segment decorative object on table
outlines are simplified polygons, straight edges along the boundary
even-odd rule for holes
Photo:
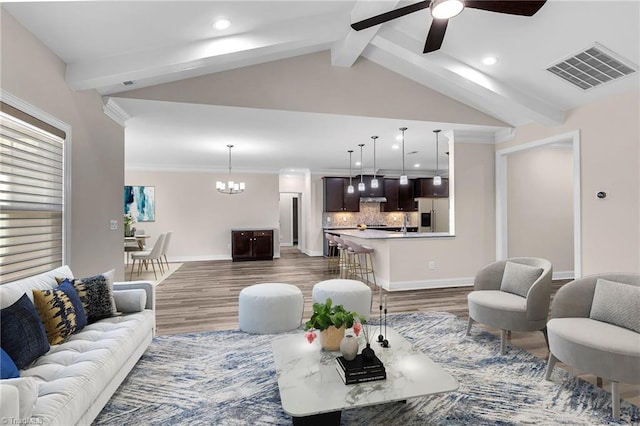
[[[135,228],[132,227],[132,224],[136,222],[135,218],[130,214],[124,214],[124,236],[127,237],[131,237],[135,235]]]
[[[310,343],[316,338],[315,330],[320,330],[320,341],[323,349],[330,351],[337,351],[344,336],[345,329],[353,327],[354,323],[354,319],[358,318],[362,324],[365,320],[355,312],[346,311],[342,305],[333,305],[331,298],[327,298],[324,304],[315,302],[313,305],[313,312],[310,320],[306,323],[305,330],[312,330],[305,335],[307,339]]]
[[[151,186],[124,186],[124,213],[129,214],[138,222],[151,222],[155,221],[155,187]]]
[[[371,331],[371,326],[365,322],[361,321],[362,325],[362,330],[364,338],[365,338],[366,346],[362,349],[361,354],[362,361],[365,363],[370,363],[374,362],[375,356],[375,351],[371,347],[370,343]]]
[[[387,333],[387,297],[385,294],[384,311],[384,334],[386,337]],[[381,343],[382,348],[387,348],[391,345],[389,345],[389,341],[385,338],[384,338]],[[379,325],[382,326],[382,324]]]
[[[358,352],[359,346],[356,337],[350,334],[346,334],[343,338],[340,344],[340,351],[345,360],[350,361],[354,360]]]
[[[367,229],[367,225],[365,224],[358,224],[357,227],[358,230],[363,231]]]
[[[374,355],[372,361],[365,361],[363,355],[358,355],[352,360],[348,360],[341,356],[336,358],[336,368],[341,378],[346,385],[386,379],[386,370],[381,360]]]

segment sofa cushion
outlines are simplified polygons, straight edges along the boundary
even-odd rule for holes
[[[15,378],[19,377],[19,372],[17,367],[14,362],[11,358],[5,351],[5,350],[0,348],[0,379],[6,379]]]
[[[628,284],[620,283],[599,278],[596,282],[594,295],[590,313],[590,318],[619,326],[640,333],[640,287]]]
[[[50,348],[44,327],[34,305],[25,292],[15,303],[0,311],[0,333],[1,345],[14,362],[19,369],[23,369],[34,360],[47,352]]]
[[[113,281],[114,269],[105,273],[89,277],[72,280],[72,283],[83,303],[87,320],[89,324],[104,318],[111,317],[117,313],[113,294]],[[59,282],[65,281],[61,279]]]
[[[76,332],[84,328],[88,323],[83,304],[75,288],[72,283],[69,279],[65,279],[59,286],[57,289],[64,292],[70,300],[75,310],[76,318]]]
[[[18,405],[20,420],[24,420],[29,418],[32,416],[38,396],[38,387],[35,379],[30,377],[21,377],[19,378],[3,380],[2,385],[8,385],[17,389],[18,397]],[[26,424],[23,422],[18,423],[11,423],[14,424]]]
[[[503,291],[519,295],[526,298],[530,288],[543,272],[543,268],[507,261],[505,267],[502,279],[500,290]]]
[[[49,290],[33,290],[34,303],[45,328],[48,340],[51,345],[55,345],[61,343],[67,337],[76,331],[76,314],[75,309],[70,299],[64,291],[57,289]]]

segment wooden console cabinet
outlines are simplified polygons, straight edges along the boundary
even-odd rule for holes
[[[232,261],[273,260],[273,230],[232,230]]]

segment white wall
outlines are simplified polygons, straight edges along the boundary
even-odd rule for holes
[[[143,227],[147,233],[155,237],[160,234],[171,230],[173,233],[167,257],[172,261],[231,259],[231,228],[265,228],[274,229],[274,255],[279,258],[279,194],[277,174],[234,174],[234,180],[246,182],[246,190],[242,194],[230,195],[218,193],[215,188],[215,181],[228,179],[228,174],[185,172],[148,171],[137,171],[127,170],[125,176],[126,185],[136,185],[155,186],[156,208],[156,222],[137,223],[135,227]]]
[[[2,42],[0,65],[0,87],[11,94],[70,125],[72,129],[71,160],[71,222],[69,251],[66,260],[76,276],[85,276],[116,268],[116,279],[123,278],[123,216],[122,197],[124,157],[124,130],[104,114],[101,96],[93,90],[72,92],[65,83],[65,64],[11,16],[6,10],[2,9],[0,31]],[[111,232],[109,224],[111,219],[119,221],[119,229]]]
[[[496,151],[512,146],[535,141],[576,130],[580,130],[581,158],[582,262],[583,268],[582,275],[604,272],[640,272],[640,89],[627,92],[600,100],[568,112],[565,124],[554,129],[535,124],[517,127],[515,139],[496,146]],[[598,199],[595,194],[604,190],[609,194],[605,200]]]
[[[574,267],[573,226],[573,151],[571,147],[545,146],[510,154],[507,158],[508,188],[508,257],[529,256],[545,258],[552,262],[555,274],[565,273],[566,276],[572,276]]]

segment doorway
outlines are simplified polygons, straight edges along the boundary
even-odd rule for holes
[[[280,193],[280,246],[285,247],[297,247],[299,243],[300,220],[301,216],[300,211],[300,193],[286,193]]]
[[[568,279],[581,277],[580,166],[580,138],[579,131],[575,131],[508,148],[496,152],[496,258],[499,259],[528,254],[532,256],[546,258],[554,263],[554,255],[558,260],[559,269],[554,265],[554,279]],[[562,232],[570,239],[569,251],[573,251],[573,259],[566,260],[561,251],[555,251],[553,243],[543,246]],[[554,194],[558,194],[562,185],[569,185],[565,196],[570,199],[562,213],[555,209]],[[553,165],[562,164],[562,160],[556,161],[563,149],[568,153],[568,167],[573,169],[567,174],[565,170],[554,170]],[[529,162],[531,172],[527,175],[525,170],[519,177],[517,171],[509,170],[509,166],[526,165],[526,161],[543,161],[537,167]],[[529,189],[518,179],[533,179]],[[558,176],[566,181],[553,186],[553,179]],[[567,219],[561,217],[567,209],[571,210]],[[538,245],[521,240],[542,241]],[[562,231],[553,231],[556,226]],[[521,190],[510,189],[510,185]],[[554,161],[544,161],[544,157]]]

